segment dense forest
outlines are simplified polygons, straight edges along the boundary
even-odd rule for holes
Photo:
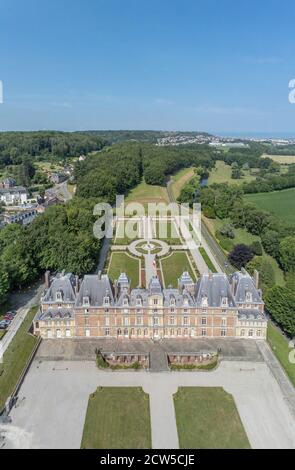
[[[85,133],[75,132],[71,133],[67,132],[43,131],[37,132],[0,132],[0,168],[4,168],[7,165],[17,165],[29,160],[40,158],[47,158],[54,157],[59,159],[63,159],[69,157],[75,157],[94,151],[101,150],[106,143],[104,139],[97,135],[90,135]]]
[[[45,270],[73,272],[79,274],[91,272],[95,269],[99,253],[100,243],[93,235],[93,225],[95,221],[93,214],[94,201],[83,199],[75,198],[67,204],[54,206],[48,209],[45,213],[40,215],[29,225],[25,227],[17,224],[8,225],[0,230],[0,304],[5,300],[9,291],[26,285],[34,280]]]
[[[169,176],[184,167],[197,166],[201,166],[205,168],[212,168],[214,165],[214,151],[207,146],[196,145],[194,146],[172,147],[159,147],[152,145],[133,142],[126,142],[105,149],[98,154],[89,156],[86,161],[77,163],[76,167],[77,195],[81,197],[99,197],[107,200],[113,204],[116,194],[125,194],[137,184],[138,184],[143,176],[147,184],[157,185],[165,185]]]
[[[82,133],[87,134],[93,136],[97,136],[107,141],[111,144],[124,142],[127,141],[135,141],[145,143],[156,143],[158,139],[171,136],[180,135],[190,137],[195,137],[199,135],[209,136],[210,134],[203,132],[176,132],[145,130],[107,130],[103,131],[86,131]]]

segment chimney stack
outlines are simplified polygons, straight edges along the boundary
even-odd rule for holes
[[[258,270],[255,269],[254,272],[254,283],[257,290],[259,289],[259,274]]]
[[[50,285],[50,272],[48,269],[45,273],[45,288],[48,289],[49,289]]]
[[[76,295],[78,295],[80,288],[80,280],[78,275],[76,275],[75,278],[75,291]]]

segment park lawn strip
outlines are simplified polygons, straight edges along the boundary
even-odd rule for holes
[[[159,186],[155,185],[150,185],[143,181],[131,191],[126,199],[126,203],[135,202],[143,204],[154,202],[163,202],[168,203],[169,201],[168,195],[166,187]]]
[[[140,263],[139,259],[132,257],[126,253],[116,252],[112,252],[109,264],[108,271],[109,276],[112,281],[117,280],[121,273],[125,272],[127,276],[131,281],[131,288],[135,288],[139,286],[140,282],[139,281],[139,275]]]
[[[86,449],[151,449],[151,433],[150,412],[149,395],[143,392],[142,388],[138,387],[100,387],[89,399],[82,440],[81,448]]]
[[[12,394],[23,371],[38,340],[39,339],[28,332],[38,308],[39,307],[33,307],[28,313],[18,330],[12,341],[4,354],[3,363],[0,363],[0,411],[2,410],[8,397]]]
[[[267,340],[269,344],[275,355],[281,364],[295,388],[295,364],[289,361],[289,355],[293,348],[290,348],[288,339],[283,335],[279,328],[274,325],[271,321],[269,321],[267,331]]]
[[[283,190],[264,193],[248,194],[244,196],[245,201],[253,204],[262,210],[272,213],[281,219],[295,224],[295,188],[291,188]]]
[[[180,194],[183,187],[194,177],[195,173],[195,168],[193,167],[191,168],[186,168],[181,170],[174,175],[173,174],[172,181],[173,181],[171,185],[173,194],[175,199],[177,200]]]
[[[201,248],[200,246],[199,251],[203,258],[207,266],[212,273],[216,273],[217,271],[214,265],[208,255],[206,251],[202,246]]]
[[[166,288],[171,284],[174,288],[178,288],[178,280],[183,273],[187,271],[190,275],[193,281],[197,279],[194,271],[192,268],[190,261],[186,252],[184,251],[180,251],[178,252],[174,252],[167,257],[160,259],[161,268],[163,273],[165,286]]]
[[[180,449],[250,449],[250,444],[245,431],[235,404],[234,398],[220,387],[180,387],[174,397],[174,402]]]
[[[155,235],[155,238],[163,241],[172,245],[178,245],[182,244],[175,222],[172,220],[166,219],[162,219],[164,220],[155,220],[153,223]]]

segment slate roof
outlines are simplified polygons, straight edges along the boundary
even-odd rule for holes
[[[34,320],[50,320],[69,319],[73,319],[74,317],[74,311],[73,309],[59,308],[49,308],[43,312],[39,311],[36,316]]]
[[[244,270],[240,272],[235,272],[231,277],[231,283],[234,283],[235,285],[234,293],[235,301],[237,304],[246,302],[246,296],[247,292],[252,293],[252,299],[250,303],[256,303],[261,304],[263,303],[261,295],[261,291],[257,290],[255,286],[254,282],[250,275]]]
[[[0,193],[4,194],[15,193],[19,193],[26,194],[27,192],[26,188],[25,188],[21,186],[13,186],[15,187],[7,188],[0,188]]]
[[[197,306],[202,306],[202,298],[207,298],[208,303],[208,307],[221,307],[223,298],[228,298],[228,307],[235,307],[235,302],[231,291],[231,287],[228,280],[226,274],[220,273],[216,274],[204,274],[198,281],[196,287],[196,294],[195,294]]]
[[[59,273],[54,279],[45,294],[42,301],[44,303],[61,303],[61,301],[56,299],[56,295],[58,292],[62,292],[62,302],[74,303],[76,299],[74,285],[75,287],[75,276],[70,273],[64,275]]]
[[[102,275],[101,278],[97,275],[85,275],[79,292],[77,298],[76,302],[76,306],[79,307],[83,306],[83,297],[89,297],[90,306],[94,307],[103,305],[103,301],[104,297],[109,296],[110,298],[110,305],[114,305],[114,299],[113,292],[109,277],[106,275]]]
[[[239,320],[243,320],[244,319],[249,320],[253,319],[258,320],[266,320],[266,317],[264,313],[262,313],[257,309],[239,309],[238,312],[238,316]]]

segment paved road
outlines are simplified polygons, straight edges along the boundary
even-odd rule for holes
[[[22,306],[17,309],[17,314],[12,322],[9,327],[7,332],[3,338],[0,342],[2,355],[4,354],[26,316],[30,309],[31,308],[39,303],[42,294],[44,290],[44,284],[42,284],[29,291],[22,294],[16,294],[16,299],[11,301],[12,309],[14,308],[14,305],[19,305],[21,301]]]
[[[204,221],[202,221],[201,227],[202,245],[206,251],[208,255],[215,267],[217,272],[226,272],[229,274],[233,272],[232,267],[228,265],[228,261],[226,257],[216,241],[207,228]],[[195,254],[191,251],[199,270],[200,274],[208,271],[207,265],[204,266],[204,262],[203,258],[200,254],[196,246],[194,248]],[[167,182],[167,191],[170,202],[178,203],[175,198],[171,187],[172,181]]]
[[[177,436],[172,397],[179,386],[221,386],[234,397],[239,413],[252,447],[257,448],[295,448],[295,421],[286,403],[276,380],[265,363],[243,362],[222,362],[217,370],[210,372],[171,372],[157,373],[135,372],[104,372],[97,369],[94,362],[63,361],[51,362],[42,362],[35,360],[21,388],[17,407],[11,411],[12,424],[1,428],[4,433],[9,434],[5,448],[14,448],[18,446],[36,448],[79,448],[81,440],[89,395],[99,386],[142,386],[145,392],[150,394],[151,404],[152,442],[154,448],[162,448],[177,447],[176,436]]]
[[[275,356],[269,345],[266,341],[257,341],[257,345],[264,359],[277,381],[280,387],[285,400],[291,412],[295,419],[295,394],[294,387],[280,364],[278,360]]]
[[[155,255],[151,254],[146,254],[148,255],[144,255],[145,261],[145,268],[146,284],[146,288],[150,287],[149,286],[150,281],[152,277],[157,275],[157,270],[155,264],[154,265],[155,259]]]

